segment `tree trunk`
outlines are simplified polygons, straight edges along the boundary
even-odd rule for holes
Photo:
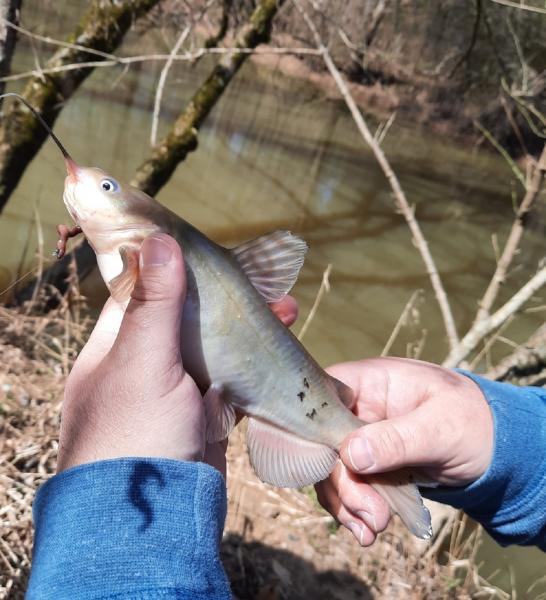
[[[3,77],[9,73],[11,61],[16,39],[16,33],[14,29],[9,27],[6,22],[18,24],[21,0],[0,0],[0,77]],[[5,89],[5,82],[0,82],[0,94],[3,94]]]
[[[14,102],[4,116],[0,130],[0,211],[3,209],[11,193],[18,183],[25,169],[37,153],[47,137],[47,132],[22,103]],[[146,13],[157,4],[160,0],[95,0],[81,20],[74,32],[68,38],[69,42],[90,48],[105,53],[110,53],[118,47],[134,20]],[[92,72],[91,67],[46,74],[41,77],[35,76],[27,84],[22,94],[31,105],[38,111],[48,124],[52,126],[66,102]],[[47,63],[48,68],[60,67],[90,61],[104,60],[104,57],[79,49],[63,47],[59,49]]]

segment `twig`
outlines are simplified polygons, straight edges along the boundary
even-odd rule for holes
[[[321,284],[312,307],[298,335],[298,339],[301,341],[315,316],[321,301],[324,294],[330,291],[330,287],[329,278],[332,268],[332,264],[328,264],[323,274]]]
[[[171,58],[171,54],[151,54],[149,55],[139,55],[123,57],[116,57],[112,59],[100,61],[86,61],[64,65],[42,68],[39,72],[35,69],[7,76],[0,78],[0,82],[14,81],[31,77],[83,69],[105,68],[120,65],[129,65],[146,62],[160,62],[167,61]],[[239,54],[276,55],[320,55],[320,51],[312,49],[299,47],[290,47],[242,48],[232,49],[234,48],[215,47],[213,48],[201,48],[193,52],[189,52],[173,57],[172,61],[192,62],[201,57],[208,54],[219,55],[229,55],[235,52]]]
[[[475,318],[474,325],[483,319],[487,317],[496,298],[500,287],[505,279],[507,271],[511,264],[524,232],[525,222],[525,218],[538,195],[544,178],[544,174],[546,170],[546,144],[542,151],[540,158],[526,187],[526,193],[517,211],[515,219],[502,253],[497,263],[497,267],[489,285],[483,297],[479,303],[479,309]]]
[[[407,302],[394,327],[392,332],[381,353],[381,356],[387,356],[402,327],[403,327],[406,321],[407,317],[409,313],[412,309],[417,299],[421,293],[421,290],[415,290]]]
[[[526,190],[526,180],[521,170],[509,154],[488,130],[481,125],[478,121],[474,121],[474,125],[494,147],[499,152],[509,165],[515,176],[524,188]]]
[[[162,96],[168,73],[173,63],[173,62],[181,47],[186,40],[191,30],[191,26],[188,24],[182,32],[172,49],[170,54],[161,71],[155,95],[150,138],[150,142],[153,147],[156,143],[157,139],[157,132],[159,117]]]
[[[459,340],[449,301],[439,274],[425,238],[403,191],[397,177],[380,146],[368,127],[351,94],[347,85],[335,64],[316,27],[313,22],[297,0],[293,0],[295,6],[305,21],[313,36],[317,47],[345,102],[364,140],[368,144],[387,179],[393,192],[398,207],[406,220],[414,239],[415,244],[421,255],[431,282],[443,319],[448,339],[450,349],[456,348]]]
[[[510,7],[537,13],[542,14],[546,14],[546,8],[535,7],[531,6],[521,3],[514,2],[510,0],[490,0],[494,3]]]
[[[542,267],[514,296],[492,315],[477,322],[454,349],[450,353],[442,365],[445,367],[454,367],[460,364],[476,347],[483,338],[496,329],[512,315],[518,311],[522,306],[526,302],[546,283],[546,267]]]

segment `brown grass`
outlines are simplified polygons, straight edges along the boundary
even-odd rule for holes
[[[320,508],[312,490],[279,490],[261,483],[253,474],[246,455],[243,433],[240,428],[231,437],[228,453],[229,508],[222,550],[223,558],[236,598],[267,600],[297,598],[328,598],[344,600],[360,598],[449,598],[508,597],[481,580],[473,560],[480,536],[480,529],[467,530],[466,523],[456,522],[430,552],[417,545],[398,523],[394,523],[371,549],[361,549],[351,536]],[[0,598],[23,598],[31,561],[32,535],[31,506],[36,488],[54,473],[57,449],[61,401],[65,377],[90,328],[91,322],[75,283],[66,295],[54,297],[57,307],[44,314],[42,309],[53,300],[43,289],[32,306],[17,308],[0,307]]]

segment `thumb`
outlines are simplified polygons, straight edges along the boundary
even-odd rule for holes
[[[139,262],[139,273],[126,310],[115,346],[128,342],[132,354],[143,353],[147,356],[164,356],[167,351],[171,357],[179,355],[181,318],[186,291],[186,277],[181,248],[173,238],[163,233],[155,233],[144,240],[141,246]]]
[[[356,431],[343,442],[340,452],[343,463],[352,471],[356,473],[378,473],[397,469],[406,466],[431,465],[438,459],[437,450],[440,445],[431,425],[430,416],[427,424],[426,415],[423,415],[423,407],[419,407],[406,415],[369,424]]]

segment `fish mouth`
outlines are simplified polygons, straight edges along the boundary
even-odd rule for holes
[[[67,171],[67,183],[76,183],[80,180],[79,176],[81,172],[81,167],[78,166],[70,157],[66,156],[65,159],[65,163]]]

